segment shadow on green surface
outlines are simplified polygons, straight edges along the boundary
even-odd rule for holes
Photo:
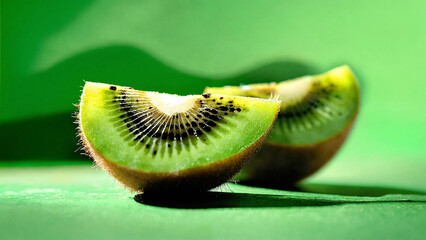
[[[190,194],[181,193],[181,194],[152,194],[147,193],[143,194],[139,194],[134,197],[135,201],[143,204],[161,207],[176,208],[186,208],[190,209],[195,208],[240,208],[249,207],[253,208],[272,207],[299,207],[328,206],[346,204],[377,203],[408,202],[426,202],[426,193],[424,192],[403,189],[379,187],[320,184],[302,184],[296,187],[291,187],[281,188],[280,190],[288,191],[288,195],[259,194],[243,193],[213,192]]]
[[[169,194],[165,195],[161,194],[160,195],[154,194],[139,194],[134,197],[135,201],[144,204],[153,206],[173,208],[189,208],[187,209],[196,208],[213,208],[252,207],[286,207],[309,206],[326,206],[340,204],[342,203],[326,201],[320,201],[312,199],[295,199],[289,198],[279,195],[253,194],[245,193],[209,192],[204,193],[188,194],[179,194],[173,195]]]
[[[57,115],[42,117],[34,119],[8,123],[0,125],[0,132],[9,137],[0,139],[0,144],[4,150],[0,156],[0,161],[11,161],[19,159],[27,160],[30,159],[36,159],[33,165],[39,165],[40,160],[65,159],[89,159],[81,155],[82,151],[76,151],[78,148],[77,144],[78,140],[76,136],[77,131],[76,129],[77,125],[73,123],[75,120],[71,114],[59,114]]]
[[[287,195],[258,194],[244,193],[212,192],[204,193],[185,193],[151,194],[147,193],[141,194],[137,194],[133,200],[142,204],[160,207],[190,209],[219,208],[257,208],[280,207],[311,207],[328,206],[346,204],[386,203],[403,202],[426,202],[426,198],[421,198],[424,196],[400,195],[388,195],[381,197],[357,197],[327,196],[315,194],[311,196],[301,196],[291,192]]]
[[[269,183],[265,183],[249,181],[240,181],[239,184],[254,187],[266,188],[289,191],[313,193],[353,196],[378,197],[391,194],[398,194],[421,195],[426,195],[425,192],[416,191],[405,189],[394,188],[384,187],[360,186],[343,185],[331,184],[323,184],[303,183],[295,185],[276,185]]]
[[[8,138],[0,138],[0,144],[3,149],[0,157],[0,161],[13,161],[19,159],[27,160],[30,159],[36,159],[34,165],[39,165],[38,161],[57,159],[89,159],[81,155],[82,151],[76,151],[78,148],[77,144],[78,140],[76,136],[77,131],[76,129],[77,125],[73,123],[76,120],[70,114],[59,114],[51,116],[47,116],[34,119],[8,123],[0,125],[0,132]]]
[[[341,185],[325,184],[310,184],[302,184],[298,186],[295,190],[297,191],[304,192],[316,193],[325,194],[342,195],[349,196],[359,196],[378,197],[387,195],[392,194],[417,195],[426,195],[425,192],[416,191],[405,189],[401,189],[385,187],[358,186]]]
[[[90,81],[103,82],[129,86],[142,90],[157,91],[180,94],[201,94],[206,86],[212,86],[235,85],[262,82],[281,81],[308,74],[315,74],[314,70],[308,65],[293,61],[280,61],[264,64],[242,74],[227,78],[216,79],[197,76],[185,73],[165,64],[138,48],[127,46],[109,46],[78,54],[56,65],[45,71],[29,76],[20,88],[22,96],[32,96],[38,101],[29,103],[27,99],[22,99],[23,101],[16,110],[24,112],[36,108],[47,113],[51,112],[54,105],[59,109],[70,112],[14,122],[0,124],[0,131],[9,138],[1,138],[1,144],[5,150],[0,156],[0,160],[29,159],[81,159],[80,152],[75,152],[77,140],[74,121],[71,117],[72,103],[77,103],[81,91],[81,87],[84,83],[82,79]],[[45,91],[47,86],[55,91]],[[18,104],[14,100],[13,104]]]

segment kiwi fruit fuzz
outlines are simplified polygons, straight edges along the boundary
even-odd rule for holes
[[[238,86],[229,86],[218,88],[206,88],[205,92],[218,94],[267,98],[277,95],[282,102],[280,112],[269,137],[261,150],[250,162],[237,177],[241,181],[257,185],[281,187],[292,186],[298,181],[314,173],[333,157],[348,136],[359,109],[360,94],[358,81],[348,66],[341,66],[323,74],[303,77],[278,83],[257,84]]]
[[[277,116],[281,101],[272,99],[258,99],[246,97],[228,96],[207,93],[200,95],[179,96],[161,93],[135,90],[133,88],[99,83],[86,82],[82,93],[78,116],[79,132],[84,149],[102,169],[106,171],[130,190],[142,192],[202,191],[214,188],[231,179],[259,148],[267,137]]]

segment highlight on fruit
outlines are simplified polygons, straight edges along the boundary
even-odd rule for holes
[[[359,85],[356,78],[348,66],[341,66],[323,74],[303,77],[278,83],[271,83],[236,86],[229,86],[218,88],[206,88],[205,92],[228,95],[249,96],[263,98],[268,98],[272,95],[278,95],[282,102],[280,112],[270,135],[262,149],[237,177],[240,180],[260,185],[281,187],[293,184],[317,171],[335,155],[347,137],[356,118],[359,109],[360,95]]]
[[[259,148],[267,137],[277,116],[281,101],[272,99],[261,99],[205,93],[201,95],[178,96],[163,93],[133,90],[133,88],[99,83],[86,82],[82,93],[78,116],[79,133],[83,147],[99,166],[130,190],[144,192],[185,191],[202,191],[214,188],[230,180]]]

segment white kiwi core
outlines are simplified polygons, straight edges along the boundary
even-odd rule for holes
[[[295,105],[293,104],[295,103],[302,102],[303,99],[309,94],[312,84],[311,78],[310,76],[306,76],[306,77],[299,78],[294,80],[287,81],[279,84],[277,87],[277,93],[279,94],[280,98],[282,101],[281,109],[285,109],[289,106]]]
[[[163,93],[147,92],[152,104],[156,107],[157,107],[159,111],[163,112],[163,113],[171,116],[177,113],[184,112],[185,112],[194,107],[197,96],[193,95],[183,96],[168,94]]]

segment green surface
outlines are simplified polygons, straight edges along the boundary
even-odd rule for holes
[[[332,164],[301,188],[310,192],[287,191],[250,187],[233,184],[222,186],[218,193],[211,193],[198,196],[185,195],[173,196],[138,196],[136,202],[131,195],[99,169],[88,165],[84,166],[40,167],[25,168],[19,167],[0,168],[0,239],[199,239],[382,239],[424,239],[426,216],[426,184],[423,173],[426,166],[420,164],[409,166],[396,162],[389,162],[380,172],[372,171],[378,163],[360,164],[355,167],[347,164]],[[361,181],[353,181],[362,173],[363,177]]]
[[[235,192],[280,195],[266,202],[277,207],[254,206],[239,208],[176,209],[139,204],[118,188],[100,171],[85,167],[38,168],[33,166],[71,164],[66,160],[77,159],[79,164],[87,158],[76,151],[75,125],[70,115],[77,109],[71,103],[78,103],[83,80],[131,86],[140,89],[182,94],[200,94],[206,86],[233,85],[286,80],[307,74],[318,74],[347,63],[359,77],[361,88],[361,107],[358,119],[348,140],[335,159],[309,181],[318,184],[316,189],[329,194],[347,192],[352,196],[363,195],[403,194],[406,199],[412,192],[426,192],[426,113],[424,109],[426,80],[426,17],[424,0],[390,1],[313,1],[242,1],[118,1],[98,0],[56,1],[49,0],[29,1],[3,0],[1,4],[1,13],[0,160],[0,166],[14,165],[19,167],[0,169],[0,239],[112,238],[122,234],[139,238],[214,238],[266,238],[313,239],[317,238],[364,239],[425,239],[425,204],[420,202],[394,202],[350,203],[311,207],[313,199],[341,201],[343,197],[231,186]],[[293,199],[287,208],[281,200],[283,193],[295,197],[306,197],[309,206]],[[240,203],[248,200],[235,196]],[[399,201],[402,196],[390,196]],[[230,202],[229,197],[221,201]]]

